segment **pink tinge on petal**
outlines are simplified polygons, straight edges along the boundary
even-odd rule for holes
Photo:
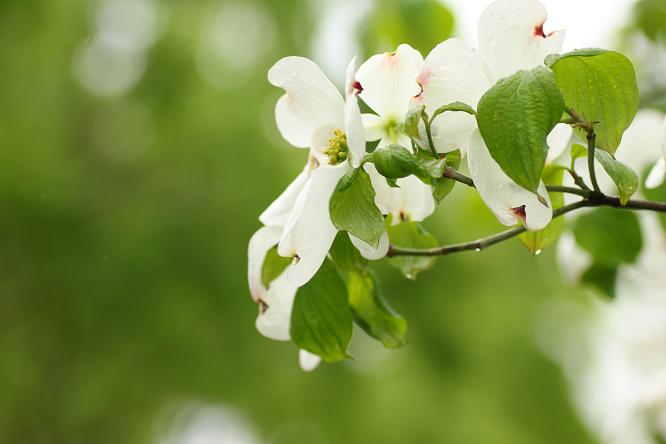
[[[416,81],[420,88],[420,90],[418,94],[414,96],[414,99],[420,99],[424,91],[424,88],[430,80],[432,76],[432,69],[423,69],[417,78]]]
[[[539,37],[546,38],[552,36],[555,32],[551,32],[547,34],[544,31],[544,26],[545,22],[543,22],[535,26],[533,33],[534,35]]]
[[[523,205],[518,207],[512,208],[513,213],[518,217],[523,225],[526,225],[526,207],[527,206]]]

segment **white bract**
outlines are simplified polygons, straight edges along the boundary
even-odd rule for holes
[[[398,223],[402,221],[422,221],[431,215],[435,209],[435,203],[432,195],[432,191],[429,186],[424,186],[424,183],[414,176],[411,176],[397,180],[398,188],[394,188],[389,186],[383,176],[378,173],[374,165],[366,163],[365,168],[369,175],[376,193],[375,199],[375,203],[380,210],[384,215],[392,215],[392,223]]]
[[[542,28],[547,16],[544,6],[536,0],[497,0],[482,13],[478,26],[479,53],[457,39],[447,40],[436,47],[427,57],[418,78],[421,92],[414,97],[413,105],[425,105],[427,113],[435,111],[439,106],[460,100],[475,108],[483,94],[499,79],[510,75],[521,69],[530,69],[542,64],[546,56],[560,51],[564,37],[564,30],[545,34]],[[437,151],[445,153],[459,148],[469,152],[468,166],[482,198],[503,224],[512,225],[521,219],[531,231],[544,228],[552,219],[552,209],[541,205],[534,194],[514,184],[490,155],[481,137],[475,133],[476,123],[474,117],[461,113],[446,113],[437,118],[432,125],[433,139]],[[560,127],[548,140],[557,147],[549,160],[560,155],[571,135],[570,129]],[[546,196],[542,185],[539,194]]]
[[[399,144],[411,151],[411,143],[409,137],[398,131],[398,125],[403,122],[411,106],[411,98],[421,90],[416,80],[423,61],[421,54],[409,45],[402,44],[394,52],[374,55],[361,65],[356,75],[361,89],[360,97],[376,114],[363,114],[363,120],[369,141],[380,140],[377,149],[382,149],[392,144]],[[413,175],[397,180],[398,188],[389,187],[385,180],[370,163],[364,167],[371,177],[376,194],[375,203],[384,215],[392,214],[394,222],[408,220],[421,221],[434,212],[435,204],[431,188]]]
[[[304,171],[267,210],[260,219],[266,224],[269,220],[277,217],[285,226],[278,247],[278,253],[282,256],[294,258],[294,264],[287,270],[287,278],[292,285],[302,286],[312,278],[323,262],[337,233],[329,214],[329,201],[339,180],[350,168],[359,166],[365,153],[365,134],[356,96],[358,92],[354,75],[355,69],[355,59],[348,65],[344,99],[315,63],[307,59],[299,57],[287,57],[277,62],[269,71],[268,78],[273,85],[283,88],[285,92],[276,105],[275,115],[278,128],[285,139],[296,147],[310,148],[310,158]],[[363,249],[368,255],[372,255],[376,249],[369,245]]]
[[[259,229],[250,240],[248,248],[248,279],[252,297],[259,306],[259,314],[256,321],[256,328],[263,335],[272,339],[286,341],[290,339],[289,330],[292,305],[297,288],[289,283],[284,272],[270,283],[267,289],[263,284],[261,275],[266,254],[279,242],[283,229],[278,226],[267,226]]]

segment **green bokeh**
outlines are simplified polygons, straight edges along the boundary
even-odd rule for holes
[[[74,75],[73,58],[89,34],[94,5],[83,1],[5,0],[0,3],[0,288],[0,443],[151,443],[164,409],[175,402],[197,400],[234,406],[256,425],[263,440],[280,444],[318,443],[284,425],[309,422],[328,443],[438,443],[551,444],[591,442],[572,409],[561,371],[539,352],[533,337],[542,302],[565,291],[556,274],[552,250],[534,259],[517,240],[479,254],[469,253],[444,258],[412,284],[384,263],[376,267],[389,302],[409,321],[409,346],[385,355],[380,345],[357,337],[354,362],[323,366],[309,375],[298,370],[295,346],[263,339],[253,327],[256,310],[246,285],[246,245],[258,225],[257,216],[301,169],[306,153],[292,148],[278,136],[271,111],[280,93],[266,82],[266,71],[281,55],[308,54],[312,1],[254,1],[275,24],[270,49],[247,70],[231,73],[223,86],[215,88],[198,73],[195,54],[202,24],[217,2],[163,1],[169,22],[158,42],[146,53],[147,72],[127,95],[99,99],[84,90]],[[462,241],[491,233],[501,228],[476,196],[458,185],[426,228],[444,242]],[[453,24],[446,22],[441,37],[448,35]]]

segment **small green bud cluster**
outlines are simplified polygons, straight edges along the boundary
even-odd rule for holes
[[[346,134],[341,130],[338,129],[334,130],[334,137],[329,139],[328,147],[323,153],[328,156],[330,166],[331,165],[337,165],[345,161],[348,157],[348,147],[347,143]]]

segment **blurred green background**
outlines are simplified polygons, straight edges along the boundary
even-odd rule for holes
[[[257,216],[301,169],[305,154],[281,140],[271,116],[280,92],[266,83],[266,70],[282,55],[311,54],[311,38],[318,29],[323,2],[254,0],[250,2],[114,0],[84,1],[2,0],[0,10],[0,443],[151,443],[171,432],[181,405],[222,405],[255,436],[180,442],[228,444],[421,443],[593,443],[572,410],[560,369],[540,354],[534,338],[535,324],[544,299],[568,291],[558,279],[552,250],[535,259],[515,240],[482,253],[446,257],[413,284],[383,263],[378,265],[386,295],[410,323],[409,346],[390,353],[358,333],[353,344],[354,362],[323,366],[308,375],[298,368],[296,346],[263,339],[253,327],[256,311],[246,284],[246,242],[259,225]],[[360,23],[359,35],[366,53],[406,39],[425,51],[454,32],[454,14],[438,5],[393,1],[380,4],[385,9]],[[494,232],[501,227],[475,195],[458,186],[427,226],[442,243],[469,239]],[[625,30],[625,40],[654,22],[645,7],[663,8],[663,1],[642,2],[641,16],[649,24]],[[411,17],[440,17],[442,27],[405,25]],[[649,31],[655,45],[663,41],[663,32]]]

